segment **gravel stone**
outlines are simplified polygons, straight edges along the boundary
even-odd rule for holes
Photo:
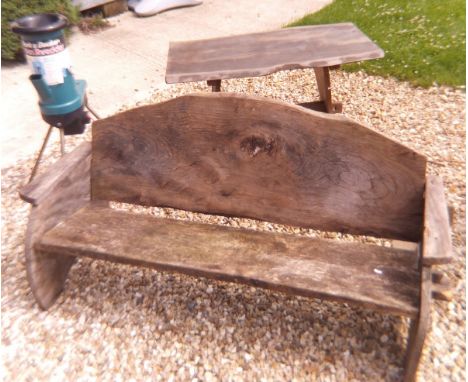
[[[27,182],[34,157],[2,170],[2,259],[1,282],[2,340],[1,357],[4,381],[146,381],[399,381],[401,376],[409,320],[338,303],[285,295],[261,289],[87,259],[79,259],[70,272],[64,291],[54,306],[43,313],[35,303],[27,282],[24,257],[24,235],[30,206],[19,199],[16,189]],[[441,87],[415,88],[392,79],[335,71],[332,75],[332,89],[337,100],[342,101],[346,115],[428,156],[430,172],[444,177],[448,201],[453,210],[454,263],[440,268],[456,286],[452,303],[435,301],[432,306],[432,329],[427,339],[419,375],[421,381],[465,381],[465,244],[465,90]],[[284,71],[264,77],[223,81],[223,91],[260,95],[295,103],[310,101],[318,97],[313,70]],[[327,233],[244,219],[211,216],[163,208],[153,208],[143,212],[160,216],[269,231],[288,232],[307,236],[372,242],[376,239]],[[210,91],[206,83],[179,84],[156,92],[146,103],[157,102],[192,92]],[[46,152],[41,172],[59,157],[58,132]],[[67,150],[91,136],[89,131],[82,136],[67,138]],[[115,204],[113,208],[124,208],[143,213],[141,207]]]

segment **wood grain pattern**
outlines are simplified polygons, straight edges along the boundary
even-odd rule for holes
[[[423,198],[426,159],[415,152],[343,116],[322,114],[282,102],[260,98],[222,93],[207,93],[180,97],[160,104],[141,107],[95,122],[93,128],[92,198],[148,205],[165,206],[207,213],[245,217],[298,226],[413,241],[419,241],[422,228]]]
[[[90,178],[91,146],[89,142],[85,142],[72,152],[62,158],[49,168],[47,172],[36,179],[30,189],[32,201],[36,203],[31,210],[25,240],[25,248],[27,275],[32,292],[37,302],[42,309],[48,309],[53,303],[61,292],[69,270],[74,261],[74,257],[69,257],[45,252],[37,253],[34,249],[34,245],[45,233],[89,202],[90,198]],[[61,173],[60,177],[49,172],[64,168],[68,169],[66,173]],[[44,185],[39,184],[41,179],[45,181]]]
[[[355,303],[389,312],[413,316],[417,313],[419,283],[417,266],[418,262],[417,252],[404,251],[377,246],[319,240],[291,235],[270,233],[167,219],[156,218],[152,216],[124,212],[92,205],[80,210],[63,223],[46,233],[35,248],[39,251],[74,256],[89,256],[95,258],[152,267],[163,270],[175,271],[197,276],[203,276],[228,281],[233,281],[305,296],[318,297]]]
[[[451,233],[447,205],[445,200],[443,182],[440,177],[430,175],[427,178],[425,192],[424,234],[423,237],[423,263],[426,265],[447,264],[452,260],[452,252]]]
[[[370,59],[380,58],[384,56],[383,51],[356,27],[351,23],[334,24],[290,28],[267,32],[225,37],[205,40],[178,42],[171,42],[168,55],[168,62],[166,70],[166,83],[172,83],[261,76],[283,70],[330,66]]]
[[[404,377],[404,382],[414,382],[416,379],[417,371],[423,348],[427,332],[430,326],[430,309],[432,290],[431,266],[422,266],[420,277],[421,288],[420,288],[419,311],[417,318],[411,320],[405,364]]]

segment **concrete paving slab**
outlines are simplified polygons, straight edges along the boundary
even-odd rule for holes
[[[308,13],[315,12],[331,2],[331,0],[264,0],[260,1],[242,0],[231,1],[219,0],[205,0],[201,6],[177,9],[147,18],[139,18],[128,12],[109,19],[113,27],[104,31],[94,34],[85,35],[77,31],[73,34],[69,46],[75,78],[87,80],[88,86],[88,99],[95,110],[102,116],[111,115],[125,105],[131,105],[147,97],[157,89],[162,89],[168,86],[164,81],[167,53],[170,41],[199,39],[270,30],[279,28],[287,23]],[[37,94],[28,79],[30,72],[25,64],[2,66],[1,168],[8,167],[20,159],[31,155],[39,149],[47,129],[47,124],[41,119],[37,103]]]

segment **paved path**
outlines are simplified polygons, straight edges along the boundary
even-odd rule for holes
[[[149,96],[154,90],[170,86],[165,84],[164,77],[169,41],[185,40],[215,37],[275,29],[308,13],[317,11],[332,0],[264,0],[260,1],[244,0],[229,1],[223,0],[205,0],[202,6],[172,10],[149,18],[136,18],[129,12],[109,19],[113,27],[100,33],[87,35],[77,32],[73,35],[69,46],[75,77],[88,81],[88,97],[95,110],[103,116],[109,115],[117,111],[122,105],[134,103]],[[10,166],[17,160],[35,153],[39,148],[47,129],[46,123],[42,121],[37,104],[37,94],[28,80],[29,69],[26,65],[2,66],[1,168]],[[57,131],[54,139],[58,139]]]

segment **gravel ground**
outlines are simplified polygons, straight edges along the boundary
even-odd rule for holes
[[[28,287],[23,254],[24,235],[29,206],[18,198],[16,189],[26,181],[33,162],[32,158],[2,171],[2,364],[4,381],[52,380],[57,381],[141,381],[145,380],[184,381],[396,381],[400,379],[408,325],[407,320],[341,304],[289,296],[254,288],[177,275],[165,274],[146,269],[82,259],[71,270],[64,292],[48,313],[39,310]],[[336,97],[343,102],[345,114],[417,150],[430,158],[430,172],[444,176],[449,204],[454,207],[453,233],[455,262],[442,268],[451,280],[458,283],[452,303],[434,302],[432,312],[432,330],[427,339],[419,376],[420,381],[465,381],[465,91],[442,88],[420,89],[389,79],[337,71],[331,76]],[[313,72],[305,70],[284,72],[261,78],[224,81],[223,90],[262,95],[291,102],[304,102],[317,97]],[[159,208],[157,215],[269,230],[292,231],[313,236],[315,232],[243,219],[228,219]],[[167,91],[155,94],[149,102],[156,102],[193,91],[208,91],[204,84],[175,85]],[[52,163],[58,156],[56,143],[53,150],[47,152],[46,162]],[[74,137],[67,140],[69,149],[85,137]]]

